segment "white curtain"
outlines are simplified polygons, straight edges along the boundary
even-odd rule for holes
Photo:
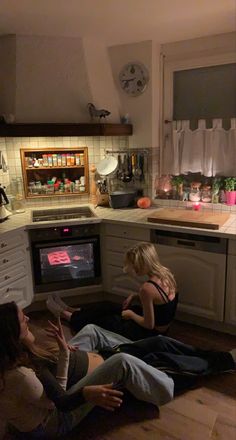
[[[199,172],[206,176],[213,176],[217,175],[232,176],[236,176],[236,118],[231,119],[231,126],[229,130],[225,130],[222,126],[222,119],[214,119],[212,123],[212,128],[206,128],[206,120],[198,120],[198,127],[195,131],[190,129],[190,121],[173,121],[168,128],[168,133],[166,133],[162,159],[162,174],[171,174],[175,175]]]

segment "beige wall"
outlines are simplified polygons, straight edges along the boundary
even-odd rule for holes
[[[17,80],[16,95],[16,120],[20,122],[79,122],[88,121],[88,115],[86,107],[87,103],[92,100],[91,92],[86,71],[83,47],[81,39],[74,38],[48,37],[31,37],[17,36],[16,82]]]
[[[99,108],[107,108],[111,113],[106,122],[120,122],[119,107],[119,101],[114,85],[107,48],[96,40],[84,40],[77,38],[22,36],[13,37],[15,48],[12,44],[12,37],[0,38],[0,51],[3,61],[0,70],[0,75],[5,92],[1,93],[2,113],[14,113],[16,122],[91,122],[87,107],[88,102],[92,102]]]
[[[0,115],[4,115],[15,114],[15,101],[16,75],[15,69],[16,55],[16,40],[15,36],[4,36],[0,38],[0,87]]]
[[[117,91],[114,86],[114,84],[108,51],[104,44],[93,39],[83,39],[83,44],[86,68],[92,97],[92,101],[96,106],[98,108],[104,108],[111,112],[111,115],[107,118],[107,122],[120,123],[120,103]]]
[[[162,45],[162,50],[165,55],[167,61],[173,60],[186,59],[192,58],[196,56],[206,56],[207,54],[212,55],[218,55],[231,52],[236,54],[236,32],[232,32],[230,33],[222,34],[199,38],[170,43]]]
[[[132,123],[134,127],[134,133],[130,141],[130,146],[139,148],[146,147],[153,147],[157,145],[158,127],[158,108],[157,103],[158,99],[157,88],[157,84],[159,75],[157,59],[159,55],[159,46],[151,41],[147,41],[138,43],[110,47],[109,50],[114,80],[119,96],[121,104],[121,115],[129,114]],[[150,78],[148,86],[144,93],[136,97],[132,97],[126,94],[121,88],[119,84],[118,76],[121,69],[126,63],[136,61],[143,63],[149,69]],[[155,128],[153,123],[154,119],[156,121]]]

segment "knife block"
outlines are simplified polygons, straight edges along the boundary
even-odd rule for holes
[[[98,188],[96,194],[97,201],[96,205],[99,206],[109,206],[109,194],[107,193],[101,193]]]

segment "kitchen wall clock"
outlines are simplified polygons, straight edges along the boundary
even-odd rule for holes
[[[147,68],[143,64],[136,62],[131,62],[122,67],[119,76],[119,81],[122,88],[128,95],[133,96],[137,96],[144,92],[147,86],[149,79],[149,74]]]

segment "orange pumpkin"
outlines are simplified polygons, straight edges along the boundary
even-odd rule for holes
[[[144,197],[140,198],[137,202],[137,206],[142,209],[145,209],[150,207],[151,205],[151,199],[148,197]]]

